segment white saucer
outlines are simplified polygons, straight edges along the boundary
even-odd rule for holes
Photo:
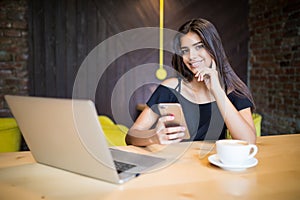
[[[221,162],[216,154],[215,154],[208,157],[209,162],[225,170],[232,171],[242,171],[247,169],[248,168],[256,166],[258,164],[258,160],[256,158],[252,158],[245,162],[244,164],[240,165],[226,165]]]

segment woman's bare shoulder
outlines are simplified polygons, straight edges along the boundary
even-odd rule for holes
[[[174,88],[172,89],[176,88],[177,84],[178,86],[178,78],[170,78],[165,80],[160,84],[165,86],[167,87],[172,88]]]
[[[228,95],[234,91],[234,89],[228,89],[227,94]]]

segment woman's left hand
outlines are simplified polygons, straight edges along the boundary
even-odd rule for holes
[[[202,81],[204,81],[205,84],[209,91],[210,90],[212,92],[217,89],[222,87],[221,86],[219,80],[218,73],[216,69],[216,64],[214,60],[212,60],[212,64],[210,68],[208,67],[199,69],[199,70],[195,75],[195,76],[199,82]]]

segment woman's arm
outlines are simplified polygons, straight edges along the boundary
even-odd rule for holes
[[[218,73],[216,70],[216,65],[213,59],[212,68],[205,68],[198,71],[195,76],[199,82],[203,81],[208,89],[214,97],[217,103],[219,109],[226,125],[230,132],[233,139],[239,139],[247,141],[250,143],[256,143],[256,131],[252,117],[252,114],[250,108],[248,108],[238,111],[228,98],[225,92],[222,88],[219,81],[218,77]]]
[[[129,130],[127,134],[125,139],[127,144],[138,146],[147,146],[153,144],[165,144],[176,143],[181,141],[184,135],[183,131],[185,130],[185,127],[174,127],[166,128],[164,123],[167,121],[171,121],[175,118],[172,116],[166,116],[160,117],[147,106],[146,107]],[[153,129],[150,128],[157,122],[156,127]]]
[[[151,110],[148,106],[146,106],[133,125],[129,130],[127,134],[125,139],[127,144],[130,144],[138,146],[147,146],[156,143],[158,143],[154,129],[150,129],[154,123],[156,123],[157,118],[158,120],[158,115]]]
[[[247,141],[250,143],[255,143],[256,141],[256,131],[252,116],[251,110],[250,108],[246,108],[239,111],[237,110],[228,98],[224,91],[222,89],[218,91],[214,90],[213,94],[216,100],[219,109],[223,117],[225,123],[233,139],[239,139]]]

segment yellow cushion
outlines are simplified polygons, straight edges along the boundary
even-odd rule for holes
[[[15,119],[13,118],[0,118],[0,152],[11,152],[18,151],[20,150],[21,142],[21,133],[19,129]],[[126,145],[125,138],[128,129],[125,125],[115,124],[109,117],[105,116],[99,116],[99,121],[101,124],[105,135],[109,145],[112,146],[124,146]]]
[[[104,132],[104,134],[106,137],[107,141],[110,146],[126,146],[125,137],[127,133],[128,129],[126,126],[120,124],[116,124],[108,117],[103,115],[99,115],[98,118]]]
[[[252,116],[254,121],[255,129],[256,127],[256,132],[257,136],[261,136],[261,125],[262,117],[261,115],[257,113],[253,113]]]
[[[261,115],[257,113],[253,113],[252,116],[256,130],[257,137],[261,136],[261,125],[262,117]],[[226,138],[231,138],[230,132],[227,130],[226,134]]]
[[[21,134],[17,124],[14,118],[0,118],[0,152],[11,152],[18,151],[20,150],[21,140]]]
[[[98,116],[98,118],[102,126],[108,126],[115,125],[115,123],[108,117],[103,115],[99,115],[101,116]]]

